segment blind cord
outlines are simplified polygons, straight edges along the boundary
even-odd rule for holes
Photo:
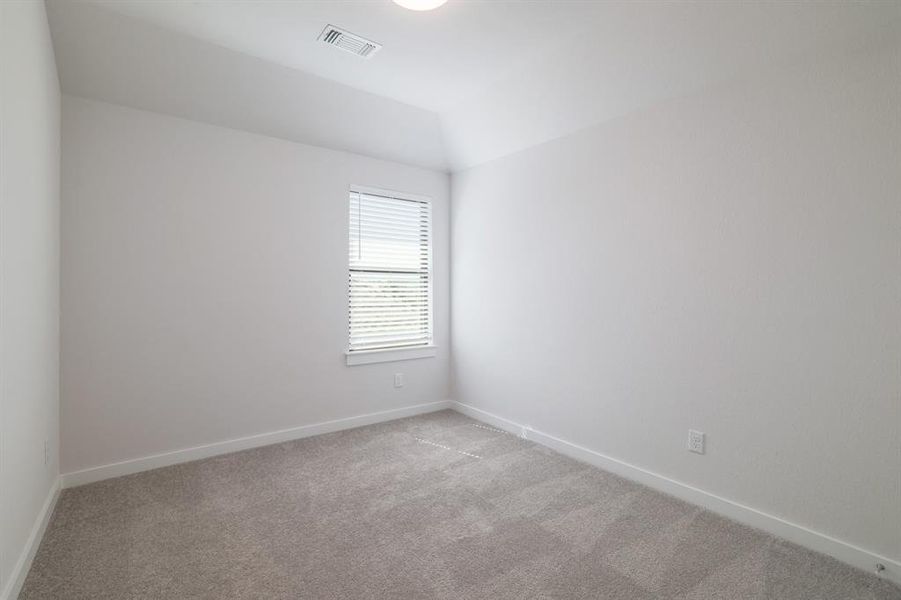
[[[358,216],[358,261],[362,261],[362,238],[361,234],[362,224],[361,201],[361,196],[359,192],[356,193]]]

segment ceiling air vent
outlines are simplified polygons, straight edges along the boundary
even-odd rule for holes
[[[331,25],[327,25],[318,38],[318,40],[364,58],[369,58],[377,52],[382,46],[377,43]]]

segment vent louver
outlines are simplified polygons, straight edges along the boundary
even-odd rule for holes
[[[363,58],[371,58],[382,47],[382,45],[331,25],[327,25],[318,38],[320,41],[356,55]]]

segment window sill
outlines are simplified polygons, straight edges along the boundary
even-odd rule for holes
[[[348,366],[408,360],[433,357],[436,356],[436,346],[419,346],[421,347],[355,351],[353,352],[345,352],[346,358],[346,363]]]

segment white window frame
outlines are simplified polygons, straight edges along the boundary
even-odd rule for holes
[[[428,270],[429,274],[428,299],[428,327],[430,339],[428,345],[402,348],[372,349],[351,351],[349,347],[345,350],[346,364],[350,366],[434,357],[437,352],[435,343],[434,322],[434,301],[433,222],[430,218],[428,236],[429,240],[428,249]],[[427,196],[367,186],[351,185],[348,191],[347,198],[353,193],[359,193],[424,203],[428,205],[433,218],[434,214],[432,199]],[[347,287],[345,306],[347,310],[346,321],[349,327],[350,319],[350,291]],[[346,281],[350,281],[350,263],[349,256],[346,260]],[[350,240],[346,239],[344,247],[346,252]],[[346,231],[349,239],[350,231],[348,227]],[[345,341],[349,343],[349,338]]]

